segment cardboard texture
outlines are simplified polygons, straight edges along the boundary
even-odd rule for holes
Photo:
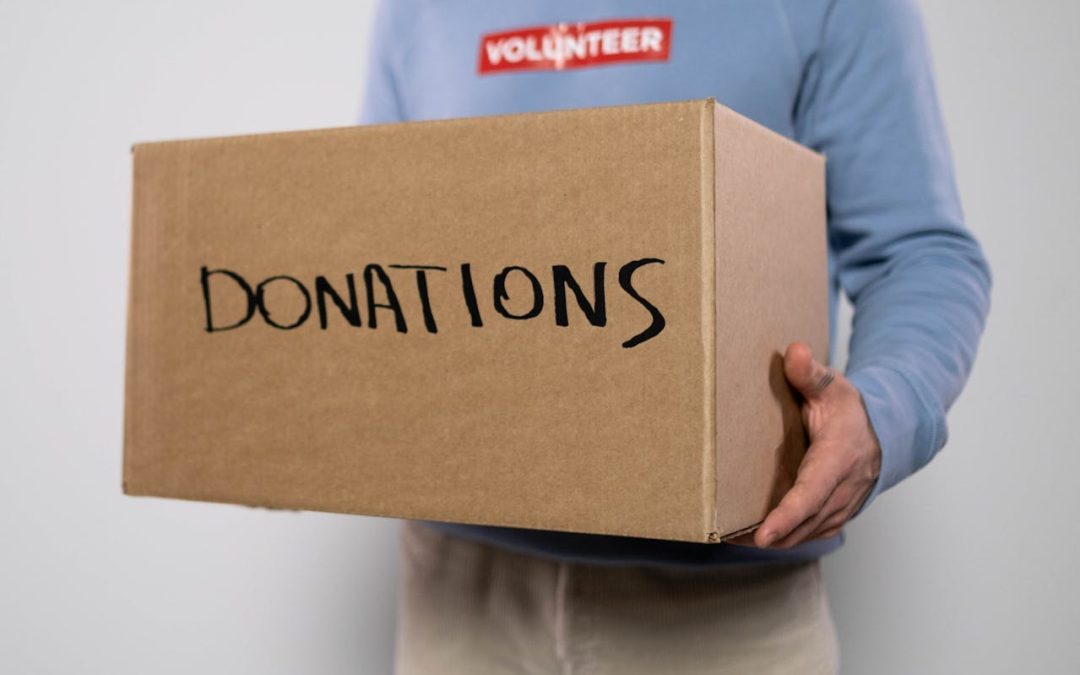
[[[780,368],[780,355],[791,340],[807,341],[820,359],[828,353],[824,161],[818,156],[709,100],[135,145],[123,490],[130,494],[385,516],[709,542],[756,525],[789,485],[806,446],[800,415]]]

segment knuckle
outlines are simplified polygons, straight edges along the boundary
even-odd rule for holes
[[[880,470],[876,470],[872,467],[866,467],[861,473],[861,482],[867,485],[872,485],[877,481],[880,476]]]

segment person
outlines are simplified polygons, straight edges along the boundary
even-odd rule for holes
[[[792,0],[669,2],[646,0],[433,2],[392,0],[377,8],[361,122],[379,123],[715,97],[721,103],[826,156],[831,330],[835,335],[837,293],[844,291],[855,309],[845,374],[827,366],[799,342],[784,355],[784,373],[803,399],[803,416],[811,443],[794,484],[753,535],[731,544],[701,544],[408,520],[403,526],[395,666],[398,673],[836,673],[839,649],[817,561],[843,543],[843,526],[884,492],[926,464],[947,441],[946,414],[970,372],[989,306],[991,273],[979,244],[965,227],[919,8],[913,0]]]

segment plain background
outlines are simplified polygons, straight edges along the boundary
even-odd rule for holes
[[[395,521],[132,498],[120,493],[122,385],[130,182],[129,144],[138,140],[347,125],[357,116],[372,11],[370,1],[246,2],[0,1],[0,671],[24,673],[388,673],[392,651]],[[847,673],[1080,673],[1080,578],[1076,386],[1080,373],[1075,336],[1080,320],[1075,262],[1080,251],[1080,212],[1076,25],[1080,25],[1080,4],[1070,0],[1016,1],[926,0],[923,5],[969,224],[984,244],[996,276],[991,319],[974,375],[950,417],[951,441],[929,468],[886,495],[848,529],[848,544],[825,563]]]

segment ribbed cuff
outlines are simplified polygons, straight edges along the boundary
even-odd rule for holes
[[[882,455],[880,475],[871,492],[858,511],[860,514],[881,493],[897,484],[923,466],[944,443],[944,425],[938,422],[937,416],[918,387],[897,368],[881,364],[860,367],[846,375],[861,394],[872,427],[880,443]]]

